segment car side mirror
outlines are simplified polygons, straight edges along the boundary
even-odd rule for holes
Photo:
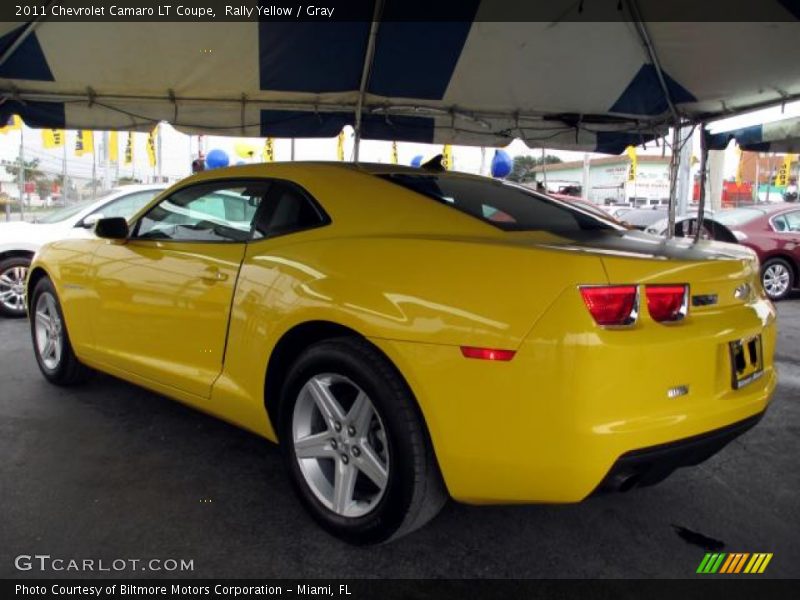
[[[108,218],[102,218],[97,221],[94,226],[94,232],[97,237],[112,240],[126,240],[129,235],[129,228],[126,219],[122,217],[112,217]]]

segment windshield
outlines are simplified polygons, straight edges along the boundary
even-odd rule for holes
[[[60,222],[68,219],[76,215],[96,201],[94,200],[88,200],[60,208],[44,216],[37,219],[37,223],[43,223],[48,224]]]
[[[557,233],[566,233],[591,230],[616,229],[610,222],[546,197],[515,186],[492,180],[448,175],[442,176],[431,174],[388,174],[381,177],[471,216],[505,231],[545,231]]]
[[[763,216],[765,214],[761,210],[750,208],[739,208],[737,209],[732,209],[719,212],[715,216],[715,220],[729,227],[742,225]]]
[[[121,188],[115,188],[94,199],[86,200],[60,208],[44,216],[37,219],[37,223],[41,223],[48,224],[60,222],[69,219],[95,203],[104,201],[115,195],[120,194]]]

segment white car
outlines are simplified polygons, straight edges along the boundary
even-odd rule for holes
[[[45,243],[65,238],[85,236],[98,219],[108,217],[130,217],[167,187],[162,185],[129,185],[116,188],[96,200],[73,204],[57,210],[33,223],[25,222],[0,222],[0,315],[8,317],[21,317],[25,315],[25,289],[28,267],[35,252]]]

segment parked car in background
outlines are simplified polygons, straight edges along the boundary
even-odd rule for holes
[[[601,207],[609,214],[613,217],[618,220],[624,220],[624,215],[635,209],[628,205],[606,205]]]
[[[774,300],[780,300],[788,296],[794,288],[800,285],[800,205],[793,203],[777,203],[750,206],[722,211],[716,214],[714,218],[732,231],[740,243],[753,249],[758,255],[761,262],[761,282],[768,296]]]
[[[0,223],[0,315],[7,317],[23,317],[25,313],[24,292],[29,265],[35,252],[45,243],[67,237],[85,236],[97,220],[108,217],[129,217],[149,202],[156,194],[165,189],[164,185],[128,185],[113,189],[101,198],[73,204],[59,209],[33,222],[14,222]]]
[[[714,213],[710,211],[705,211],[700,239],[720,241],[728,243],[738,243],[738,239],[730,229],[718,221],[714,217]],[[695,237],[698,225],[697,218],[697,212],[693,210],[689,214],[676,216],[675,221],[675,237]],[[656,222],[645,229],[646,232],[655,235],[666,236],[668,227],[668,219],[664,218]]]

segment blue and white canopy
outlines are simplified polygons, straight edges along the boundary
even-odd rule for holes
[[[750,126],[730,131],[708,135],[707,142],[709,148],[719,150],[726,148],[731,140],[735,139],[737,144],[744,150],[763,152],[800,153],[800,117],[793,117],[768,123]]]
[[[0,23],[0,120],[15,112],[33,127],[149,130],[159,121],[168,121],[184,132],[243,136],[332,137],[361,114],[361,136],[366,139],[501,146],[519,137],[530,146],[618,153],[626,147],[663,134],[676,115],[692,120],[800,96],[799,24],[790,0],[758,0],[771,22],[590,22],[564,18],[577,11],[578,0],[551,0],[553,18],[545,22],[493,22],[481,19],[485,0],[463,0],[463,13],[448,22],[241,21],[237,22],[65,22],[45,19],[32,23]],[[663,0],[635,0],[642,15]],[[743,4],[748,0],[729,0],[731,15]],[[387,8],[404,0],[376,0]]]

